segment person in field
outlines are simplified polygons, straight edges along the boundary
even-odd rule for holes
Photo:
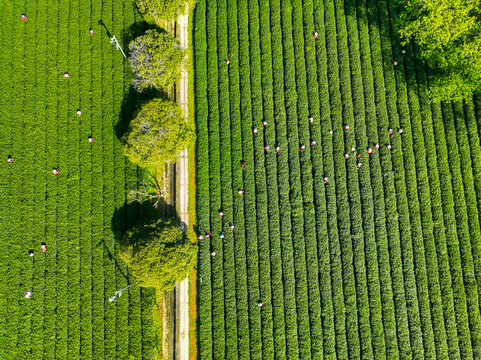
[[[245,192],[245,190],[239,189],[238,192],[239,195],[243,195]]]
[[[54,168],[52,171],[54,175],[58,175],[59,172],[58,169]]]
[[[265,121],[263,122],[262,123],[263,127],[267,126],[267,122]]]
[[[79,108],[77,111],[77,115],[80,117],[82,114]]]
[[[388,133],[390,136],[393,132],[393,131],[390,127],[390,129],[388,129]]]
[[[329,178],[328,177],[324,177],[324,182],[326,185],[329,181]]]
[[[257,134],[258,133],[258,129],[256,128],[253,129],[253,134]]]
[[[398,65],[398,62],[395,60],[393,60],[393,65],[396,66]]]
[[[224,61],[226,65],[229,65],[230,63],[229,59],[227,59]]]
[[[246,165],[244,161],[240,163],[242,164],[241,165],[242,169],[245,169],[245,165]]]
[[[45,243],[42,243],[41,246],[42,252],[46,252],[47,248]]]
[[[8,162],[11,163],[13,162],[13,160],[12,156],[9,155],[7,159]]]
[[[387,147],[388,150],[391,150],[392,149],[392,145],[390,144],[388,144]]]
[[[212,254],[211,255],[212,257],[216,255],[216,252],[214,251],[210,253]]]
[[[317,39],[318,35],[318,34],[316,31],[313,35],[314,39]]]
[[[26,291],[24,294],[24,296],[27,300],[31,295],[31,291],[27,290],[29,291]]]
[[[269,151],[270,150],[270,146],[266,145],[265,147],[264,145],[264,150]]]
[[[26,22],[27,18],[26,14],[22,14],[21,17],[24,22],[25,20]]]
[[[90,36],[93,36],[94,32],[94,31],[91,27],[89,30]]]
[[[367,151],[368,154],[371,154],[373,150],[371,149],[373,148],[368,148]]]
[[[377,150],[379,150],[380,146],[377,142],[374,146]]]
[[[277,145],[275,149],[276,153],[279,152],[280,148],[279,145],[278,147]]]
[[[345,159],[347,160],[349,158],[349,154],[345,153],[344,156]]]
[[[64,73],[64,77],[65,79],[69,79],[70,76],[69,73]]]
[[[262,307],[264,305],[263,302],[259,301],[257,303],[258,307]]]
[[[222,240],[225,236],[225,233],[221,232],[219,235],[219,236]]]
[[[301,147],[299,148],[301,151],[305,149],[305,145],[301,145],[303,146],[299,146]]]
[[[318,143],[315,141],[311,141],[310,144],[312,146],[316,145]]]
[[[402,134],[403,133],[403,129],[401,128],[399,128],[398,131],[399,134]]]
[[[33,250],[29,250],[28,253],[28,254],[30,257],[34,257],[35,255],[34,251]]]
[[[310,117],[309,119],[309,123],[313,123],[314,120],[313,117]]]
[[[203,239],[203,235],[201,233],[197,238],[198,240],[202,240]]]
[[[362,165],[361,163],[357,163],[357,169],[360,169]]]
[[[221,210],[218,214],[220,218],[221,216],[221,219],[224,215],[224,214]]]
[[[206,231],[205,236],[208,238],[212,237],[211,236],[211,234],[207,232]]]
[[[91,143],[93,143],[93,138],[91,135],[89,138],[88,136],[88,141]]]
[[[350,126],[348,125],[343,125],[343,129],[346,130],[346,131],[350,129]]]
[[[356,153],[356,159],[359,159],[361,156],[362,155],[358,153],[357,155]]]
[[[333,131],[331,129],[330,131],[329,129],[328,134],[333,135]]]
[[[235,226],[232,224],[230,224],[230,228],[231,230],[235,230]]]

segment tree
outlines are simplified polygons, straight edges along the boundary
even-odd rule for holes
[[[136,90],[141,91],[152,87],[166,91],[170,89],[181,76],[181,66],[185,57],[185,50],[181,48],[179,41],[170,34],[156,30],[148,30],[145,34],[138,37],[131,41],[129,45],[130,52],[129,57],[129,61],[134,74],[133,85]]]
[[[458,100],[469,97],[476,91],[481,90],[481,43],[480,30],[481,0],[415,0],[404,2],[400,14],[400,33],[404,45],[412,40],[418,45],[421,51],[421,57],[425,59],[431,68],[432,79],[429,90],[432,101],[451,100]]]
[[[148,19],[151,20],[159,20],[157,19],[172,21],[176,21],[179,15],[184,14],[188,8],[192,9],[195,4],[195,0],[135,0],[140,12]]]
[[[158,208],[159,205],[165,194],[165,190],[163,186],[161,186],[161,179],[159,179],[151,173],[149,173],[149,179],[143,181],[139,183],[137,189],[131,190],[127,195],[127,199],[129,203],[136,201],[141,204],[147,201],[154,201],[153,206],[154,208]]]
[[[138,285],[144,287],[153,287],[169,291],[174,289],[176,283],[185,279],[189,274],[193,267],[195,258],[197,251],[197,244],[190,242],[182,231],[177,220],[171,218],[169,219],[161,219],[151,223],[142,223],[127,231],[122,241],[119,254],[122,259],[130,269]]]
[[[133,163],[143,167],[154,169],[165,162],[175,162],[180,152],[189,146],[194,138],[193,124],[184,118],[184,114],[182,108],[177,104],[169,100],[161,99],[154,99],[144,105],[130,124],[128,129],[122,140],[124,144],[124,153]]]

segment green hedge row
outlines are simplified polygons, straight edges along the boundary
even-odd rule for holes
[[[209,179],[208,116],[207,87],[207,53],[206,2],[199,2],[194,13],[194,37],[193,41],[194,49],[195,76],[194,78],[195,94],[203,94],[203,96],[195,96],[195,113],[197,134],[196,149],[197,160],[196,165],[196,187],[197,223],[199,227],[199,233],[210,232],[210,211],[204,210],[210,208],[209,201]],[[199,243],[197,276],[200,282],[197,288],[198,294],[198,313],[199,325],[198,329],[199,343],[199,358],[212,358],[212,300],[210,251],[210,240],[206,238]]]
[[[286,114],[285,118],[287,141],[289,177],[289,196],[291,219],[292,244],[294,253],[295,282],[296,288],[295,295],[298,331],[299,353],[299,358],[309,358],[311,346],[308,306],[305,245],[304,223],[303,214],[305,214],[303,206],[312,207],[312,200],[303,197],[303,192],[309,185],[301,186],[301,172],[299,158],[300,146],[308,144],[301,143],[302,139],[299,135],[298,123],[300,119],[308,117],[307,111],[303,111],[302,104],[306,100],[298,92],[297,86],[301,86],[302,77],[305,77],[305,68],[302,60],[303,71],[299,71],[299,55],[297,51],[298,41],[294,47],[292,24],[292,15],[294,11],[290,1],[281,0],[281,7],[282,39],[284,64],[284,87]]]
[[[248,358],[250,353],[249,308],[249,302],[247,282],[245,224],[244,198],[236,193],[234,193],[233,200],[233,216],[235,228],[234,237],[234,241],[236,289],[236,308],[238,337],[238,354],[239,358]],[[241,104],[239,70],[237,66],[229,67],[229,82],[230,110],[232,157],[233,191],[244,188],[243,171],[241,164],[244,161],[242,143],[241,113],[240,108]],[[239,32],[237,24],[237,5],[235,2],[227,1],[228,21],[228,42],[229,58],[238,62],[239,56]]]
[[[313,28],[319,32],[319,37],[314,41],[312,57],[316,59],[315,68],[312,61],[308,61],[307,65],[308,77],[308,88],[313,92],[315,99],[310,100],[310,105],[313,109],[310,114],[314,118],[318,119],[318,123],[312,126],[313,134],[321,135],[322,154],[314,153],[313,164],[316,172],[315,181],[317,227],[318,247],[318,263],[320,274],[320,283],[323,335],[323,343],[324,353],[327,358],[336,356],[336,350],[339,357],[346,358],[347,354],[345,333],[337,325],[343,325],[344,303],[342,297],[342,283],[340,282],[339,257],[334,254],[330,254],[331,238],[337,236],[335,197],[335,182],[326,187],[323,183],[323,178],[327,176],[332,181],[334,174],[334,169],[332,147],[332,137],[329,133],[332,129],[330,116],[329,87],[327,79],[328,64],[326,50],[326,36],[324,20],[324,9],[319,2],[314,2],[313,7]],[[316,99],[319,103],[318,113],[316,113],[317,108]],[[308,59],[310,53],[306,47]],[[315,97],[317,86],[318,96]]]
[[[277,155],[277,177],[280,236],[281,257],[284,288],[284,303],[286,338],[286,357],[297,358],[299,353],[299,331],[297,323],[296,294],[296,285],[291,215],[290,192],[289,146],[287,138],[287,113],[286,100],[291,94],[286,94],[284,90],[285,82],[284,66],[283,25],[281,18],[281,1],[276,0],[270,3],[271,34],[274,110],[275,136],[276,145],[282,149]],[[299,144],[292,144],[297,152]]]
[[[254,139],[254,149],[256,209],[257,237],[258,241],[259,273],[259,293],[260,299],[268,304],[261,313],[262,354],[255,355],[267,359],[274,359],[273,328],[273,312],[271,286],[270,251],[268,209],[268,200],[266,176],[266,172],[269,167],[268,160],[275,156],[273,152],[269,156],[265,156],[264,144],[272,144],[272,138],[268,133],[273,133],[272,118],[264,115],[261,75],[261,63],[260,32],[259,5],[257,1],[248,1],[245,9],[243,3],[239,4],[239,13],[248,14],[249,32],[251,90],[252,106],[252,116],[253,126],[261,127],[261,119],[270,123],[263,129],[264,137],[258,135]]]
[[[228,68],[220,62],[219,67],[219,118],[220,158],[221,200],[221,208],[226,214],[223,223],[233,223],[233,209],[232,164],[231,145],[230,110],[229,97],[230,99],[229,87]],[[226,357],[234,359],[238,357],[237,337],[236,297],[234,237],[232,231],[227,231],[223,240],[224,268],[225,315],[226,347]],[[217,26],[218,52],[221,54],[228,54],[227,19],[227,2],[223,1],[218,1]]]
[[[433,224],[434,245],[428,236],[425,239],[426,257],[427,261],[432,261],[434,266],[437,261],[439,272],[439,283],[443,308],[444,322],[436,322],[432,325],[436,327],[444,324],[447,339],[448,353],[450,358],[459,358],[459,350],[454,305],[453,294],[451,284],[451,276],[447,251],[445,228],[444,224],[439,171],[437,164],[437,153],[433,129],[433,120],[427,92],[425,66],[423,62],[416,60],[416,71],[420,106],[420,110],[422,117],[422,129],[424,137],[424,144],[426,151],[427,173],[430,189],[430,194]],[[440,337],[438,341],[444,348],[443,341],[443,337]],[[440,315],[433,313],[433,318],[439,319]],[[433,299],[432,302],[438,302],[440,299]],[[422,198],[423,201],[428,201],[429,199]]]
[[[354,251],[358,258],[357,263],[361,262],[361,266],[356,267],[358,291],[365,298],[359,297],[359,311],[364,313],[365,323],[362,327],[367,327],[370,316],[371,328],[371,334],[367,333],[366,337],[361,340],[361,349],[363,356],[381,359],[386,358],[386,347],[382,317],[382,302],[378,269],[380,265],[377,258],[375,219],[375,203],[372,195],[381,189],[374,174],[379,170],[379,159],[377,151],[369,156],[366,149],[373,146],[373,141],[377,141],[377,136],[373,130],[372,122],[375,117],[375,104],[373,91],[371,57],[368,38],[366,34],[367,26],[358,30],[355,18],[346,16],[350,61],[352,92],[355,140],[360,153],[365,156],[361,156],[362,161],[370,164],[359,171],[359,180],[364,236],[364,242],[357,236]],[[362,3],[359,8],[359,18],[367,17]],[[347,9],[356,6],[355,2],[347,1],[345,5]],[[385,237],[385,228],[379,234],[379,238]],[[365,253],[366,270],[362,269]],[[387,301],[389,307],[393,306],[391,301]],[[367,279],[362,278],[363,274]]]
[[[411,341],[414,357],[423,354],[427,357],[434,357],[435,353],[429,301],[425,259],[424,254],[418,195],[416,181],[408,181],[404,179],[416,180],[416,171],[414,163],[413,145],[411,139],[411,123],[416,119],[417,113],[414,101],[408,102],[404,75],[409,72],[410,62],[405,58],[405,71],[395,71],[398,110],[399,118],[399,126],[405,130],[402,136],[398,137],[402,139],[402,144],[404,168],[404,174],[399,171],[399,183],[405,183],[406,197],[402,196],[399,200],[406,198],[408,202],[408,207],[403,207],[404,212],[399,211],[405,220],[401,229],[403,252],[409,260],[408,266],[404,260],[403,269],[409,269],[409,277],[405,276],[408,313],[408,319],[410,323]],[[395,35],[391,38],[393,59],[402,57],[399,38]],[[396,34],[396,28],[391,21],[391,33]],[[395,17],[396,11],[392,6],[389,10]],[[411,242],[402,240],[407,238],[411,235]],[[410,228],[407,226],[409,219],[411,223]],[[396,156],[393,161],[397,162]],[[411,260],[413,264],[411,269]],[[413,114],[409,113],[410,109]]]
[[[427,160],[427,151],[432,151],[432,148],[427,148],[428,142],[424,140],[421,98],[417,86],[407,86],[411,123],[410,123],[412,138],[412,144],[410,138],[406,136],[405,153],[410,155],[409,164],[415,163],[415,167],[417,179],[417,190],[413,188],[408,189],[408,193],[418,193],[419,209],[412,209],[411,213],[420,215],[420,219],[417,219],[419,228],[419,220],[422,224],[422,239],[420,232],[413,239],[413,246],[416,263],[421,265],[416,267],[417,279],[420,284],[418,288],[420,303],[424,306],[421,319],[425,338],[425,350],[430,356],[447,357],[448,353],[446,334],[439,277],[440,277],[434,234],[434,216],[431,211],[432,207]],[[416,84],[416,71],[411,49],[405,54],[406,64],[406,80],[408,84]],[[434,343],[433,336],[438,340]],[[435,355],[433,345],[436,345]],[[422,271],[426,267],[426,274]]]
[[[296,83],[298,95],[298,123],[299,143],[308,145],[312,139],[317,142],[313,149],[309,148],[299,154],[304,221],[305,255],[306,259],[309,315],[310,326],[311,348],[310,357],[319,358],[323,355],[323,336],[321,314],[321,300],[319,282],[319,270],[317,244],[316,217],[316,189],[313,184],[318,184],[317,188],[323,187],[323,168],[321,160],[322,152],[321,136],[318,122],[314,125],[305,120],[309,117],[319,118],[319,108],[317,87],[314,83],[308,84],[308,77],[307,68],[310,67],[311,75],[316,76],[315,69],[306,57],[310,55],[314,66],[315,62],[313,47],[314,41],[310,32],[312,28],[312,16],[310,26],[304,23],[303,13],[296,9],[302,9],[305,14],[313,14],[312,6],[304,11],[305,4],[301,1],[293,1],[292,6],[294,51],[296,67]],[[305,47],[310,43],[311,47]]]
[[[271,282],[271,296],[273,323],[273,338],[274,358],[286,358],[286,318],[284,312],[284,291],[282,266],[280,220],[278,174],[277,155],[269,154],[265,159],[266,168],[267,196],[269,231],[267,240],[270,248]],[[274,89],[273,62],[274,51],[272,47],[273,41],[271,37],[271,16],[268,2],[259,1],[259,27],[260,31],[261,77],[263,108],[263,118],[268,120],[269,124],[264,133],[266,144],[276,144],[276,129],[275,122],[277,110],[274,100]],[[293,328],[290,323],[289,333]],[[268,354],[273,356],[272,351]],[[263,251],[269,252],[269,249]],[[292,337],[289,342],[293,341]]]

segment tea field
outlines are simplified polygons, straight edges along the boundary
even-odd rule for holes
[[[0,0],[0,36],[2,47],[0,54],[0,244],[0,359],[150,359],[156,342],[154,325],[151,316],[151,308],[154,298],[153,292],[138,289],[118,257],[114,230],[120,230],[143,214],[135,207],[124,207],[127,190],[132,189],[144,175],[125,159],[118,135],[133,111],[135,98],[130,90],[131,73],[128,63],[109,41],[111,32],[126,49],[134,22],[140,20],[131,1],[85,0],[17,0]],[[114,292],[133,283],[115,303],[108,300]],[[42,252],[41,243],[46,244],[46,251]],[[32,294],[28,299],[23,295],[28,291]],[[13,162],[6,162],[10,155]]]
[[[481,322],[479,298],[481,294],[481,149],[479,135],[481,124],[481,99],[477,97],[465,102],[429,104],[426,89],[431,77],[425,64],[416,58],[416,49],[401,46],[396,26],[396,2],[384,0],[199,0],[193,16],[194,93],[197,134],[196,166],[198,234],[212,234],[201,239],[197,275],[198,347],[200,359],[481,359]]]

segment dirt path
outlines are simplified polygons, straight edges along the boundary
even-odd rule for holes
[[[175,294],[175,332],[176,343],[175,346],[175,359],[184,360],[189,359],[189,278],[176,285]],[[188,171],[188,151],[184,150],[177,161],[176,166],[176,198],[177,210],[185,230],[187,230],[188,218],[188,186],[189,182]],[[187,116],[188,114],[188,74],[185,68],[182,71],[182,77],[179,83],[177,97],[177,101],[183,108]],[[188,11],[187,14],[179,17],[177,22],[176,33],[182,47],[188,49]]]

